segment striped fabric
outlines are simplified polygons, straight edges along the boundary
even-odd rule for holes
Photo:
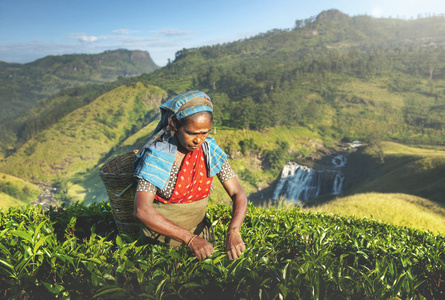
[[[199,91],[190,91],[183,93],[176,96],[168,100],[163,104],[159,107],[162,109],[168,110],[175,114],[181,109],[181,107],[191,100],[197,101],[200,98],[204,98],[204,99],[209,101],[209,102],[211,106],[210,98],[206,93]],[[212,107],[209,107],[211,112]]]
[[[168,100],[160,106],[161,112],[161,119],[154,131],[154,135],[155,134],[162,130],[166,128],[168,124],[168,118],[174,114],[176,114],[183,108],[184,109],[191,100],[198,103],[206,105],[205,111],[212,111],[213,107],[210,97],[206,93],[199,91],[189,91],[178,95]],[[187,109],[187,115],[191,115],[192,111]],[[179,114],[183,117],[185,117],[185,114]],[[200,108],[202,112],[205,108]],[[179,120],[182,117],[177,116]]]
[[[164,152],[159,150],[154,147],[148,147],[143,149],[141,153],[136,157],[136,166],[134,176],[138,178],[142,178],[151,183],[157,187],[162,189],[166,187],[171,169],[176,156],[176,152],[173,154]],[[159,146],[160,142],[155,144]]]
[[[198,105],[190,107],[178,112],[176,115],[178,120],[186,117],[190,115],[194,114],[198,112],[207,111],[212,112],[213,110],[209,106],[203,105]]]
[[[222,166],[222,165],[227,158],[227,154],[219,147],[215,140],[211,137],[207,137],[206,141],[203,144],[203,149],[207,162],[209,177],[211,177],[215,175],[221,170]]]

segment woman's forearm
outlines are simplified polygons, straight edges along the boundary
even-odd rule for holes
[[[239,231],[244,220],[246,215],[247,209],[247,198],[244,193],[244,198],[241,194],[240,196],[235,195],[232,199],[233,203],[232,207],[232,217],[228,230],[235,230]]]
[[[248,202],[246,194],[244,190],[236,177],[235,177],[223,183],[224,188],[232,200],[232,218],[228,230],[234,230],[239,231],[244,220],[247,212],[247,202]]]

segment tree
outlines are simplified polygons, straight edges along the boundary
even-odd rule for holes
[[[248,130],[250,129],[251,124],[255,122],[256,115],[255,117],[256,108],[255,104],[252,98],[248,97],[232,106],[236,109],[233,110],[233,119],[237,126],[238,127]]]

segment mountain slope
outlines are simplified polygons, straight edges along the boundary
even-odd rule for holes
[[[35,185],[29,182],[27,182],[19,178],[5,174],[0,172],[0,208],[5,210],[11,207],[20,206],[24,206],[31,203],[32,200],[36,200],[36,198],[42,191]]]
[[[247,39],[225,44],[178,51],[174,62],[157,71],[133,79],[156,85],[173,94],[190,89],[200,89],[209,93],[218,109],[215,113],[215,121],[219,124],[231,127],[256,130],[283,125],[289,126],[304,125],[327,135],[334,135],[339,139],[346,137],[353,139],[362,138],[375,134],[384,139],[395,139],[406,142],[444,143],[443,133],[445,123],[445,17],[435,17],[415,20],[379,19],[363,16],[350,17],[335,10],[320,13],[318,17],[300,21],[294,30],[275,30]],[[385,130],[373,131],[376,126]]]
[[[121,142],[128,138],[125,147],[126,151],[144,139],[144,134],[137,131],[156,117],[154,112],[136,127],[115,128],[108,120],[116,116],[118,124],[123,121],[118,118],[123,112],[98,110],[100,115],[94,123],[79,121],[78,112],[83,111],[99,99],[109,99],[117,107],[125,95],[134,95],[150,86],[158,86],[170,96],[191,89],[199,89],[209,93],[215,105],[214,121],[217,132],[216,138],[234,161],[234,166],[250,195],[260,198],[278,176],[280,168],[286,160],[301,158],[317,150],[325,150],[340,140],[366,139],[370,143],[381,140],[440,145],[445,143],[443,132],[445,128],[445,18],[430,18],[414,20],[378,19],[365,16],[350,17],[333,10],[321,13],[318,17],[300,21],[293,30],[274,30],[243,41],[179,51],[174,62],[151,73],[115,82],[94,97],[77,89],[65,90],[46,104],[61,107],[75,102],[81,104],[74,113],[54,122],[50,128],[32,131],[33,126],[28,126],[31,139],[0,165],[12,173],[27,178],[47,178],[54,181],[67,180],[75,184],[76,191],[92,200],[95,196],[93,191],[100,183],[92,172],[109,157],[123,150]],[[347,193],[377,191],[383,192],[410,193],[439,201],[443,190],[443,161],[440,157],[423,160],[408,154],[401,160],[396,156],[389,155],[384,157],[385,164],[379,164],[380,157],[361,153],[352,165]],[[59,154],[51,150],[44,159],[46,149],[59,148],[61,142],[63,152],[70,150],[71,154],[60,161]],[[34,111],[39,121],[46,121],[46,108]],[[88,145],[90,141],[94,145],[103,145],[82,149],[79,145]],[[137,111],[130,102],[124,111]],[[399,168],[398,161],[405,161],[405,168]],[[29,165],[29,169],[18,167],[23,162]],[[137,138],[130,135],[136,132],[140,134]],[[420,182],[419,177],[429,179]]]
[[[405,194],[365,193],[367,194],[358,194],[350,196],[338,198],[318,206],[304,208],[305,211],[324,213],[328,213],[343,216],[354,216],[358,218],[367,218],[380,221],[387,224],[410,227],[425,231],[427,230],[436,233],[445,234],[445,207],[426,199]]]
[[[79,172],[84,172],[98,164],[100,160],[107,156],[111,149],[128,136],[131,132],[135,132],[158,114],[157,109],[161,100],[165,98],[165,92],[156,87],[148,86],[139,83],[120,87],[103,95],[88,105],[73,112],[23,145],[19,150],[0,164],[0,168],[6,172],[22,178],[37,180],[42,180],[46,179],[54,181],[59,177],[68,178]]]
[[[382,142],[378,147],[366,148],[351,155],[345,170],[347,178],[345,182],[345,188],[348,194],[368,192],[372,191],[386,193],[403,193],[415,195],[438,202],[445,203],[445,152],[443,147],[436,147],[429,149],[426,147],[412,147],[390,142]]]
[[[141,51],[115,50],[93,55],[77,55],[50,56],[25,64],[11,64],[0,61],[0,104],[2,108],[0,115],[0,125],[7,120],[12,120],[34,106],[43,99],[54,94],[61,89],[95,83],[102,83],[116,80],[120,76],[133,76],[151,72],[158,68],[154,63],[147,52]]]

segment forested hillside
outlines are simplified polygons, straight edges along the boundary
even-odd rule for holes
[[[294,28],[285,30],[275,29],[251,38],[228,43],[178,51],[173,62],[151,73],[129,78],[121,77],[112,83],[65,89],[45,100],[21,119],[17,127],[15,147],[9,149],[8,156],[0,165],[5,172],[31,179],[70,182],[87,202],[95,201],[99,194],[104,195],[97,173],[100,166],[107,158],[140,145],[151,129],[157,113],[155,104],[138,96],[157,86],[162,99],[190,89],[198,89],[207,92],[215,103],[214,126],[216,130],[212,133],[228,154],[247,191],[262,196],[263,191],[271,187],[285,161],[308,156],[315,151],[325,151],[341,140],[361,139],[379,147],[381,141],[429,145],[441,148],[445,141],[445,17],[420,18],[415,20],[377,19],[367,16],[348,16],[336,10],[330,10],[305,20],[296,20]],[[355,178],[360,187],[348,185],[348,189],[365,192],[377,185],[379,174],[396,177],[384,165],[379,169],[374,167],[373,184],[365,175]],[[416,185],[412,192],[419,196],[440,198],[439,180],[425,190]],[[428,166],[426,161],[419,161],[419,166],[431,169],[431,176],[441,175],[442,159]],[[129,104],[127,108],[107,107],[112,103],[119,104],[126,96]],[[384,190],[390,192],[406,192],[406,185],[396,184],[401,190]],[[414,162],[414,155],[407,158],[408,163]],[[140,105],[144,106],[143,112],[137,113]],[[383,153],[382,149],[373,149],[378,153]]]
[[[143,80],[164,88],[172,94],[191,88],[205,90],[214,98],[217,107],[216,124],[240,128],[257,130],[280,125],[304,125],[326,134],[338,137],[361,137],[373,134],[385,139],[396,139],[409,142],[443,143],[443,133],[445,121],[445,18],[440,17],[412,20],[388,19],[377,19],[366,16],[350,17],[335,10],[323,12],[315,18],[297,21],[293,30],[273,30],[249,39],[221,45],[207,46],[195,49],[185,49],[178,52],[173,63],[153,73],[134,80]]]
[[[157,111],[154,110],[166,96],[164,92],[158,88],[139,83],[120,87],[102,95],[91,103],[73,112],[23,145],[20,149],[8,158],[5,164],[0,164],[2,169],[7,173],[30,180],[43,180],[47,179],[53,181],[57,178],[69,178],[80,172],[84,172],[97,165],[99,161],[108,155],[110,150],[131,135],[141,129],[143,125],[152,121],[157,115]],[[18,165],[27,166],[17,169]]]
[[[50,56],[25,64],[20,64],[0,62],[0,104],[2,108],[0,114],[0,130],[2,137],[0,141],[0,145],[14,149],[14,144],[18,139],[19,143],[26,137],[26,131],[30,123],[39,123],[39,119],[47,119],[48,115],[44,116],[40,114],[42,109],[29,113],[31,109],[49,97],[66,88],[98,84],[115,81],[120,77],[128,77],[150,72],[158,68],[154,63],[147,52],[139,51],[117,50],[94,55],[78,54],[74,55]],[[96,97],[104,92],[104,88],[96,86],[93,93]],[[81,100],[86,106],[91,100],[87,96]],[[70,104],[67,108],[73,110],[77,107]],[[81,92],[78,94],[86,94]]]

